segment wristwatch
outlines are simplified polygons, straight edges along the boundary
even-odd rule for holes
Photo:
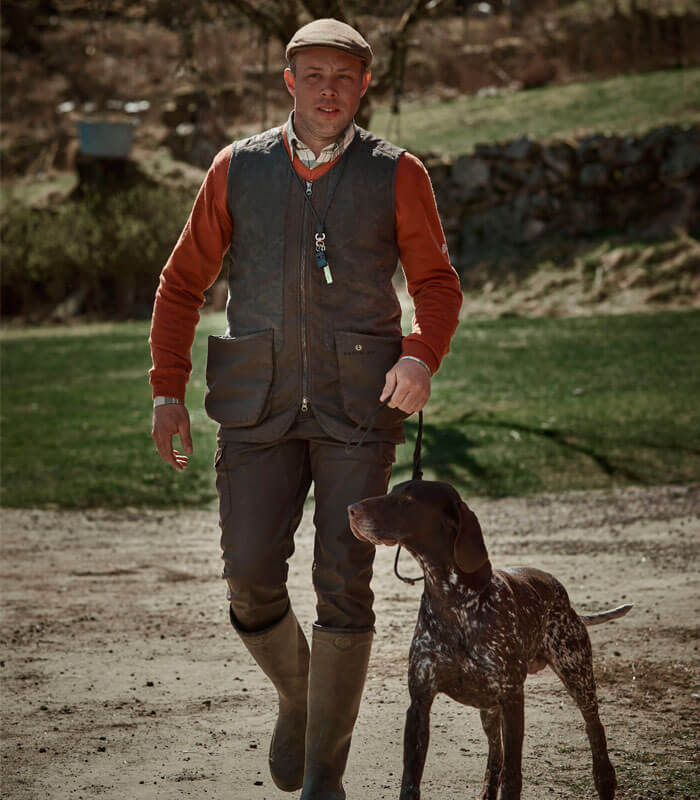
[[[153,400],[153,407],[155,408],[164,405],[173,404],[184,405],[183,401],[177,398],[168,397],[164,396],[156,396]]]
[[[428,373],[428,375],[432,377],[432,372],[428,364],[421,359],[414,356],[408,355],[402,355],[399,360],[411,360],[420,364],[425,368]]]

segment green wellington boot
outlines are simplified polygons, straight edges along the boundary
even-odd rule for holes
[[[279,711],[270,746],[269,765],[272,778],[277,787],[284,791],[294,791],[300,788],[303,782],[309,660],[309,648],[305,637],[291,608],[282,618],[271,626],[258,632],[243,632],[231,612],[231,621],[250,653],[277,690],[279,699]]]
[[[366,677],[373,632],[323,628],[315,625],[313,632],[309,681],[308,715],[306,737],[306,757],[301,800],[344,800],[346,796],[342,781],[350,746],[353,728],[359,711],[360,702]]]

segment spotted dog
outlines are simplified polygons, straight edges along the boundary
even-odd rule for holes
[[[611,621],[629,612],[630,604],[589,616],[578,615],[571,606],[566,590],[551,574],[530,567],[492,570],[478,519],[449,484],[417,480],[398,484],[388,496],[367,499],[348,507],[350,525],[356,538],[378,544],[401,544],[418,560],[425,574],[425,586],[410,651],[408,680],[411,700],[404,731],[404,767],[400,800],[418,800],[429,737],[429,714],[434,697],[441,692],[459,702],[479,708],[489,746],[488,759],[481,800],[518,800],[521,796],[522,776],[521,767],[524,726],[524,683],[527,675],[550,666],[562,681],[582,713],[592,752],[595,787],[601,800],[610,800],[615,796],[616,776],[608,756],[605,732],[599,718],[590,640],[585,626]]]

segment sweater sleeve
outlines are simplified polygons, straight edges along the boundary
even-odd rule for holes
[[[462,297],[458,275],[451,265],[430,179],[426,169],[419,159],[408,153],[403,153],[398,162],[395,183],[396,226],[400,257],[410,295],[414,304],[412,332],[403,339],[402,355],[416,356],[427,363],[433,373],[439,368],[442,359],[449,350],[449,343],[456,329]]]
[[[221,269],[223,257],[230,243],[233,225],[227,203],[226,191],[228,171],[232,149],[230,145],[217,154],[200,189],[188,220],[161,274],[155,300],[149,341],[153,365],[150,371],[150,380],[154,396],[162,395],[184,400],[187,381],[191,372],[191,350],[200,309],[204,301],[204,293],[215,281]]]

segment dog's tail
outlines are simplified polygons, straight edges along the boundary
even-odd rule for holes
[[[596,625],[606,623],[621,617],[625,615],[633,608],[633,604],[625,604],[613,609],[589,615],[579,615],[586,626]]]

